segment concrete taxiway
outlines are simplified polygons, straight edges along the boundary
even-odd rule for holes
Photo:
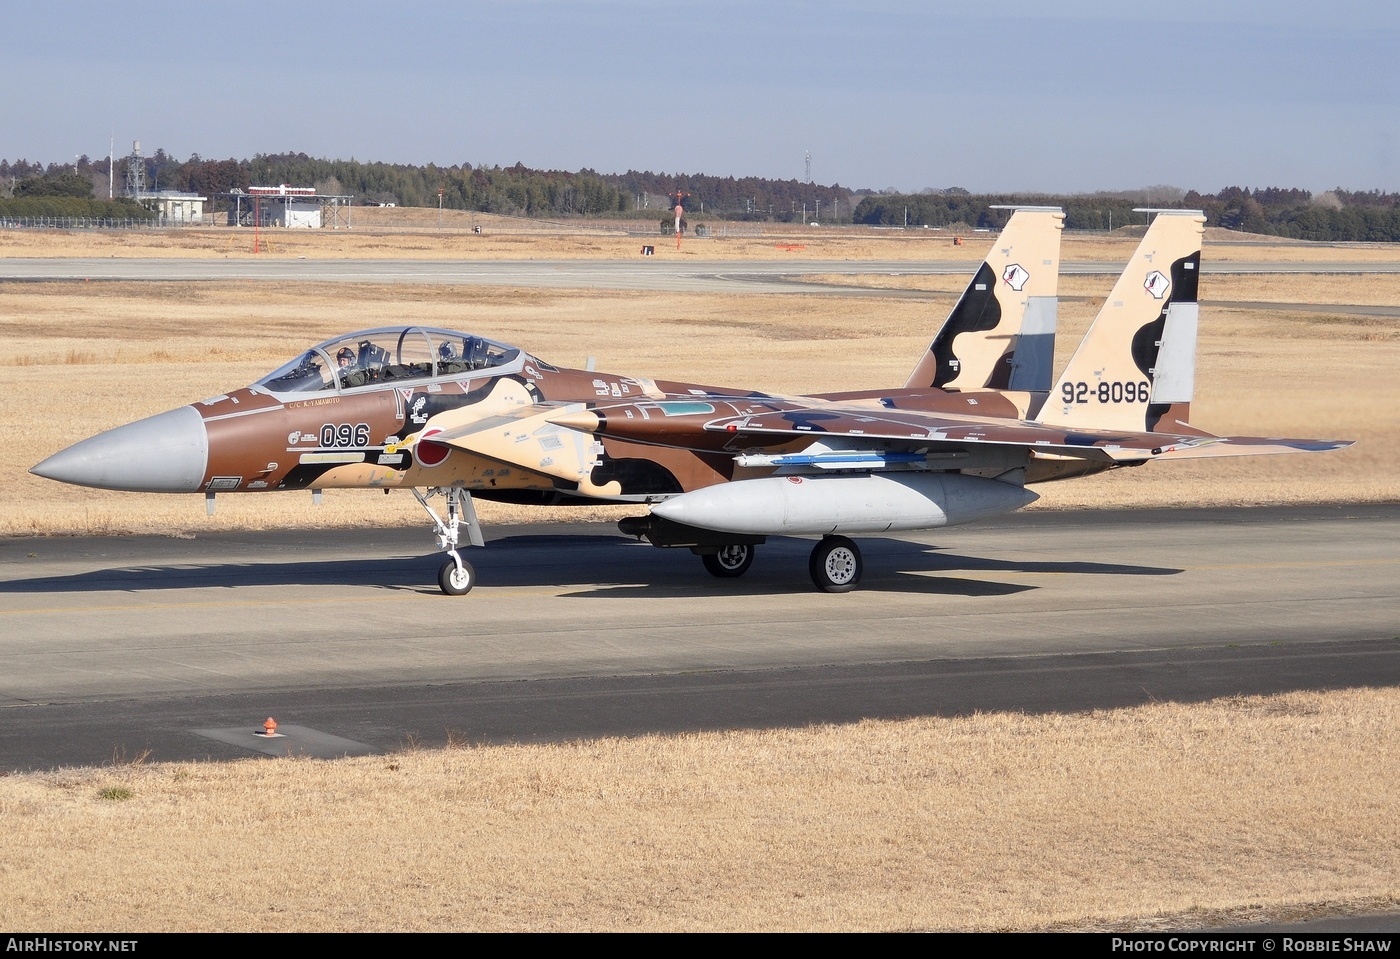
[[[465,598],[445,598],[433,584],[438,561],[425,530],[268,532],[169,538],[0,540],[0,770],[97,763],[149,753],[151,759],[233,758],[271,752],[325,756],[398,749],[411,742],[538,740],[960,713],[989,709],[1078,710],[1161,700],[1400,683],[1400,504],[1257,509],[1030,512],[968,527],[861,539],[867,567],[860,591],[840,596],[813,592],[805,569],[810,540],[773,539],[742,580],[713,580],[690,553],[635,544],[608,526],[517,527],[488,530],[489,548],[470,552],[481,584]],[[268,715],[299,732],[270,745],[251,736]]]
[[[878,275],[970,275],[977,270],[978,260],[917,261],[891,260],[669,260],[661,258],[564,260],[299,259],[271,256],[258,259],[144,258],[0,258],[0,281],[82,280],[101,281],[246,281],[449,284],[534,287],[731,292],[813,292],[813,285],[802,277]],[[1207,260],[1200,265],[1204,274],[1331,274],[1352,275],[1400,273],[1400,261],[1215,261]],[[1119,261],[1062,261],[1059,271],[1066,275],[1119,275],[1127,264]],[[839,294],[850,287],[821,287],[823,294]]]
[[[948,294],[828,282],[823,278],[835,276],[971,275],[977,264],[969,261],[662,261],[572,260],[562,261],[266,260],[39,258],[0,259],[0,282],[81,281],[114,282],[176,281],[189,282],[247,281],[262,282],[368,283],[524,287],[533,288],[730,293],[797,294],[839,297],[928,300]],[[1209,274],[1355,274],[1400,273],[1400,262],[1260,262],[1203,263],[1202,272]],[[1400,317],[1400,307],[1371,304],[1318,304],[1203,300],[1205,307],[1390,317]],[[1118,275],[1126,264],[1088,261],[1061,263],[1062,275]],[[1090,298],[1065,295],[1064,301]]]

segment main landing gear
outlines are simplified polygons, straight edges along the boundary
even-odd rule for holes
[[[433,520],[439,548],[445,550],[450,558],[439,569],[438,582],[443,593],[450,596],[464,595],[475,585],[476,575],[471,564],[462,559],[457,549],[460,527],[465,524],[468,542],[474,546],[484,546],[484,540],[469,491],[459,487],[429,488],[425,496],[417,487],[410,491]],[[437,495],[443,495],[447,501],[447,518],[445,522],[427,501]]]
[[[755,548],[754,544],[730,544],[719,548],[717,552],[702,554],[702,561],[706,570],[714,576],[720,578],[733,578],[741,576],[748,571],[754,560]]]
[[[649,514],[645,516],[623,518],[618,525],[623,534],[645,539],[658,547],[688,547],[701,557],[705,569],[713,576],[726,579],[743,576],[753,564],[756,547],[766,541],[766,536],[758,534],[742,534],[692,527]],[[809,572],[816,587],[824,592],[841,593],[855,589],[861,578],[863,563],[859,547],[847,537],[827,534],[813,548],[809,561]],[[744,542],[725,541],[731,537],[748,540]]]
[[[809,571],[815,586],[824,592],[841,593],[856,589],[864,567],[859,549],[853,541],[843,536],[827,535],[814,547],[809,560]],[[743,575],[753,563],[756,546],[752,544],[728,544],[715,551],[701,554],[703,565],[711,575],[721,578],[735,578]]]
[[[809,560],[809,571],[815,585],[822,591],[834,593],[848,592],[856,588],[861,576],[863,563],[859,549],[854,542],[843,536],[827,535],[814,547]]]

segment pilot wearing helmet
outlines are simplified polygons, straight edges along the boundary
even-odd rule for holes
[[[360,386],[369,382],[370,378],[369,374],[357,364],[355,351],[347,346],[343,346],[336,353],[337,374],[344,388]]]
[[[467,368],[467,364],[460,358],[453,343],[445,341],[438,346],[438,375],[460,372]]]

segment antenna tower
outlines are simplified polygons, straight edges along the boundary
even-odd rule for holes
[[[810,151],[805,151],[805,182],[812,183],[811,164],[811,158]]]
[[[141,154],[140,141],[133,141],[133,150],[127,160],[125,195],[134,198],[140,198],[147,193],[144,161]]]

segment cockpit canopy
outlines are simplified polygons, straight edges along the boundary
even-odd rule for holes
[[[433,328],[412,326],[375,329],[349,334],[320,343],[253,384],[277,393],[337,391],[382,384],[427,380],[437,377],[458,377],[478,371],[520,365],[522,354],[519,349],[467,333]]]

